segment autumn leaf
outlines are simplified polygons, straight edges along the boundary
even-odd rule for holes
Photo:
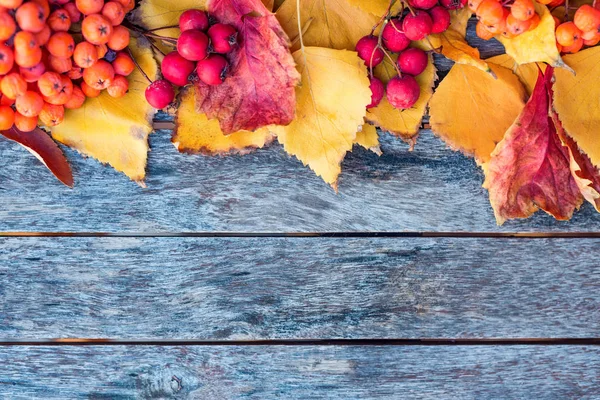
[[[38,128],[30,132],[23,132],[14,127],[8,130],[0,132],[0,134],[7,138],[20,144],[42,162],[61,182],[67,186],[72,187],[74,182],[70,166],[64,155],[57,145],[46,132]]]
[[[155,110],[150,107],[146,101],[144,93],[149,83],[137,68],[129,77],[129,91],[123,98],[115,99],[104,91],[99,97],[87,99],[82,108],[74,110],[66,110],[64,122],[50,129],[54,139],[77,150],[84,155],[93,157],[103,163],[107,163],[117,170],[124,173],[133,180],[140,182],[144,180],[148,146],[147,139],[152,130],[152,120]],[[151,49],[145,39],[137,39],[132,35],[130,48],[139,65],[152,80],[157,76],[157,64],[153,57]]]
[[[380,147],[379,141],[379,137],[376,128],[372,124],[365,123],[362,127],[357,133],[355,138],[354,143],[359,145],[366,149],[371,151],[378,155],[382,154]]]
[[[506,133],[504,138],[496,147],[489,162],[484,168],[486,176],[484,187],[488,189],[491,202],[498,224],[502,225],[507,219],[528,218],[540,208],[560,220],[569,220],[574,211],[581,206],[583,199],[575,180],[571,175],[568,149],[563,146],[558,136],[552,119],[549,115],[550,100],[547,88],[552,78],[552,67],[548,69],[545,77],[540,71],[535,89],[520,115]]]
[[[236,132],[225,136],[220,129],[218,121],[208,119],[205,114],[198,113],[196,107],[197,101],[194,87],[189,87],[182,94],[176,117],[176,124],[172,139],[175,146],[180,152],[191,153],[198,153],[210,155],[223,155],[232,153],[245,154],[257,148],[261,148],[271,143],[275,136],[266,128],[262,128],[254,132],[244,131]]]
[[[383,130],[387,131],[406,140],[411,138],[417,134],[422,123],[422,118],[425,113],[427,105],[433,93],[433,88],[436,77],[436,72],[432,57],[430,55],[427,67],[422,73],[415,77],[421,89],[420,96],[418,100],[412,108],[405,110],[399,110],[393,107],[385,96],[377,107],[367,110],[367,121]],[[386,85],[397,73],[395,67],[387,58],[380,65],[375,68],[374,75],[377,77]],[[393,60],[397,60],[397,55],[393,55]]]
[[[210,119],[218,119],[223,133],[228,134],[242,130],[253,130],[270,124],[287,125],[294,119],[295,99],[295,87],[299,79],[292,56],[289,51],[289,41],[274,15],[267,10],[260,0],[211,0],[208,4],[209,12],[222,23],[230,24],[236,27],[241,37],[239,44],[230,54],[231,63],[227,78],[221,85],[211,86],[199,83],[197,92],[199,108]]]
[[[481,163],[487,162],[497,143],[501,141],[506,131],[524,107],[525,90],[516,76],[508,69],[493,64],[489,66],[498,78],[494,79],[490,74],[468,65],[455,64],[439,85],[430,102],[430,122],[433,132],[440,137],[452,148],[473,156]]]
[[[139,7],[133,11],[131,19],[147,29],[155,29],[178,25],[180,15],[185,11],[189,9],[206,9],[206,0],[142,0]],[[175,38],[179,37],[180,33],[179,28],[169,28],[159,30],[160,35]]]
[[[577,143],[579,147],[589,158],[596,167],[600,166],[600,62],[600,47],[593,47],[565,57],[565,62],[576,71],[576,76],[565,70],[555,70],[556,81],[554,85],[554,106],[560,117],[564,128]]]
[[[519,79],[525,88],[528,96],[532,93],[538,78],[538,72],[540,68],[544,72],[546,68],[546,64],[542,63],[535,63],[517,64],[513,58],[506,54],[504,54],[486,59],[487,62],[502,66],[511,70]]]
[[[296,118],[290,125],[272,128],[288,153],[294,155],[326,182],[337,189],[337,180],[341,170],[341,163],[346,153],[351,150],[359,128],[364,123],[365,109],[372,99],[365,65],[355,52],[313,47],[307,47],[294,53],[294,58],[302,77],[301,84],[296,90],[297,99]]]

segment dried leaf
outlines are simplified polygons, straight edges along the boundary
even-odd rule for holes
[[[356,137],[354,143],[359,145],[366,149],[371,151],[380,156],[382,153],[380,147],[379,141],[379,137],[376,129],[373,125],[366,123],[362,127],[360,131],[357,132]]]
[[[433,94],[433,88],[436,77],[436,70],[431,56],[429,56],[429,62],[426,68],[416,79],[421,89],[421,93],[418,100],[412,108],[405,110],[399,110],[393,107],[385,96],[377,107],[367,110],[367,115],[366,120],[376,126],[395,135],[407,140],[418,134],[427,105]],[[375,68],[374,73],[384,84],[398,74],[390,61],[386,59],[380,65]],[[393,55],[393,59],[397,60],[397,55]]]
[[[1,135],[20,144],[30,152],[44,164],[61,182],[67,186],[72,187],[74,182],[70,166],[64,155],[57,145],[48,134],[39,128],[37,128],[31,132],[22,132],[14,127],[8,130],[0,132]]]
[[[150,107],[146,101],[144,93],[148,85],[146,78],[136,69],[128,78],[130,83],[129,90],[124,97],[116,99],[103,92],[99,97],[87,99],[83,107],[78,110],[66,110],[64,123],[51,128],[52,135],[56,140],[77,150],[82,154],[93,157],[103,163],[107,163],[117,170],[124,173],[133,180],[140,182],[144,180],[148,146],[147,138],[152,129],[151,123],[155,110]],[[137,39],[132,36],[130,47],[134,56],[147,75],[153,79],[157,76],[158,69],[150,48],[144,38]]]
[[[209,10],[220,22],[230,24],[236,27],[240,33],[241,41],[230,54],[231,65],[228,78],[219,86],[198,85],[198,99],[199,109],[211,119],[218,119],[223,133],[228,134],[242,130],[253,130],[270,124],[287,125],[294,119],[295,99],[295,86],[299,80],[299,76],[294,66],[294,61],[288,49],[289,40],[276,19],[259,0],[211,0],[208,4]]]
[[[272,12],[274,8],[275,3],[274,0],[262,0],[263,3],[266,9]]]
[[[517,64],[513,58],[506,54],[503,54],[487,59],[487,62],[502,66],[511,70],[519,79],[525,88],[528,96],[532,93],[537,81],[539,68],[545,73],[546,64],[542,63],[535,63]]]
[[[565,57],[565,62],[576,71],[576,76],[564,70],[555,70],[556,81],[554,87],[555,94],[554,99],[554,106],[560,117],[564,128],[577,143],[580,149],[587,154],[595,166],[600,166],[600,65],[600,47],[593,47]]]
[[[242,131],[225,136],[220,129],[218,121],[208,119],[205,114],[198,113],[196,106],[196,96],[194,87],[189,87],[181,95],[181,101],[177,111],[176,124],[172,140],[175,146],[180,152],[191,153],[198,153],[212,155],[221,155],[234,153],[245,154],[257,148],[261,148],[271,143],[275,136],[266,128],[262,128],[254,132]]]
[[[455,64],[440,84],[430,102],[430,123],[435,134],[439,136],[452,148],[473,156],[481,163],[487,162],[497,143],[503,138],[506,131],[524,107],[525,90],[518,79],[510,70],[493,64],[489,66],[498,78],[494,79],[491,75],[471,66]]]
[[[575,180],[571,175],[568,149],[563,146],[558,136],[552,119],[549,115],[550,97],[547,89],[552,78],[552,68],[549,68],[545,78],[540,71],[534,92],[515,122],[506,133],[505,137],[496,147],[489,162],[484,168],[486,176],[484,187],[489,190],[490,199],[498,224],[504,223],[506,219],[527,218],[540,209],[560,220],[569,220],[573,213],[582,203],[583,199]]]
[[[313,47],[308,47],[293,54],[302,77],[301,86],[296,89],[297,100],[296,119],[288,126],[272,127],[287,152],[295,156],[333,187],[337,188],[337,180],[341,170],[341,163],[347,151],[351,151],[359,127],[364,124],[365,108],[370,102],[371,94],[365,65],[355,52]]]

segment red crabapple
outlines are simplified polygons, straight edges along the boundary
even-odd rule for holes
[[[409,14],[406,15],[403,20],[402,29],[407,37],[411,40],[418,41],[424,38],[430,34],[432,29],[432,20],[428,13],[421,10],[416,10],[415,15]]]
[[[381,63],[385,55],[382,49],[378,47],[378,39],[374,36],[370,35],[362,38],[357,42],[356,46],[356,50],[360,58],[364,61],[367,67],[375,67]]]
[[[209,26],[209,19],[207,13],[204,11],[196,9],[190,9],[182,13],[179,19],[179,27],[181,32],[189,30],[195,30],[206,31]]]
[[[376,77],[372,76],[370,79],[370,87],[372,95],[371,96],[371,103],[366,107],[367,109],[372,108],[378,106],[382,99],[385,94],[385,87],[381,80]]]
[[[393,52],[399,52],[407,48],[411,41],[406,36],[401,30],[402,23],[398,18],[394,18],[389,21],[386,25],[382,32],[382,40],[385,47],[389,50]]]
[[[216,54],[212,54],[207,58],[198,62],[196,70],[199,79],[207,85],[220,85],[225,79],[228,67],[228,61],[223,57]]]
[[[169,105],[173,101],[175,94],[172,85],[168,81],[164,80],[157,80],[148,86],[145,92],[145,96],[148,103],[153,107],[157,109],[162,109]]]
[[[233,46],[237,44],[237,32],[236,28],[231,25],[218,23],[209,28],[208,35],[211,41],[211,45],[214,52],[224,54],[228,53],[232,50]]]
[[[437,5],[438,1],[439,0],[408,0],[408,2],[412,7],[420,9],[425,10],[429,9]]]
[[[209,42],[208,36],[204,33],[198,30],[188,30],[181,33],[181,35],[177,41],[177,50],[181,56],[190,61],[199,61],[204,59],[208,56]]]
[[[469,0],[439,0],[440,4],[447,9],[451,10],[456,9],[460,9],[466,6],[468,1]]]
[[[406,74],[401,77],[397,76],[389,81],[387,87],[387,98],[392,106],[400,110],[411,108],[417,101],[420,95],[420,88],[415,78]]]
[[[432,19],[432,33],[441,33],[447,30],[450,24],[450,14],[447,9],[441,6],[434,6],[429,12]]]
[[[184,58],[176,51],[173,51],[165,56],[161,64],[161,70],[165,79],[178,86],[185,86],[188,82],[189,75],[194,71],[195,63]]]
[[[428,64],[428,57],[426,53],[422,50],[417,48],[409,48],[404,51],[399,55],[398,60],[398,65],[401,71],[401,72],[415,76],[419,75],[424,71]]]

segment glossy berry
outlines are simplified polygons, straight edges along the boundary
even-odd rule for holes
[[[467,4],[467,0],[440,0],[440,5],[449,10],[458,9],[460,9],[464,8]]]
[[[563,46],[562,48],[562,52],[565,53],[572,53],[572,54],[576,53],[582,49],[583,45],[583,40],[581,37],[577,37],[570,46]]]
[[[104,5],[101,13],[108,21],[112,23],[113,26],[117,26],[121,24],[125,17],[125,13],[122,5],[115,1],[109,1]]]
[[[57,57],[50,55],[48,58],[49,69],[56,72],[61,73],[66,73],[71,70],[73,66],[72,63],[71,58],[63,58]]]
[[[476,33],[478,37],[484,40],[488,40],[492,39],[495,35],[496,34],[492,32],[480,21],[478,21],[476,25]]]
[[[164,80],[157,80],[148,86],[145,92],[145,96],[148,103],[153,107],[157,109],[162,109],[169,105],[173,101],[175,94],[172,85],[168,81]]]
[[[359,56],[365,63],[366,67],[375,67],[381,63],[385,55],[382,49],[378,47],[378,39],[374,36],[365,36],[358,41],[356,45],[356,50]]]
[[[85,41],[77,44],[75,48],[73,56],[73,60],[75,64],[82,68],[88,68],[95,64],[98,60],[98,53],[95,45]]]
[[[386,25],[382,32],[382,40],[385,47],[390,51],[395,52],[399,52],[407,48],[411,42],[401,30],[401,21],[397,18],[390,20]]]
[[[450,14],[447,9],[441,6],[435,6],[429,11],[432,21],[432,28],[431,33],[440,33],[445,32],[448,28],[450,24]]]
[[[387,87],[387,98],[392,106],[400,110],[411,108],[417,101],[420,95],[420,88],[414,77],[405,74],[401,77],[397,76],[389,81]]]
[[[38,79],[37,84],[39,92],[44,96],[53,96],[58,94],[62,88],[62,79],[61,75],[55,72],[50,71],[46,72]]]
[[[23,132],[31,132],[37,127],[38,119],[37,117],[26,117],[18,112],[14,112],[14,124],[16,128]]]
[[[39,78],[43,75],[46,70],[46,66],[42,61],[32,67],[24,68],[26,67],[19,67],[19,71],[20,75],[24,78],[26,82],[30,83],[37,82]]]
[[[15,32],[17,27],[15,21],[11,15],[6,11],[2,11],[0,14],[0,41],[5,41],[12,37]]]
[[[63,75],[61,78],[61,86],[58,93],[52,96],[43,96],[44,101],[51,104],[56,105],[64,105],[70,98],[72,94],[74,86],[72,82],[68,77]]]
[[[114,69],[111,64],[104,60],[100,60],[92,66],[84,70],[83,74],[83,78],[86,84],[98,90],[103,90],[107,88],[112,82],[115,76]]]
[[[70,17],[71,23],[76,23],[80,22],[82,17],[82,13],[79,11],[74,3],[68,3],[63,6],[64,10],[68,13]]]
[[[407,37],[411,40],[416,41],[422,40],[431,33],[432,29],[432,20],[428,13],[421,10],[416,10],[415,15],[409,14],[406,15],[403,20],[402,29]]]
[[[15,106],[16,110],[23,115],[29,117],[34,117],[38,115],[41,111],[44,105],[44,101],[41,95],[35,92],[31,91],[27,91],[26,93],[16,98]]]
[[[436,0],[408,0],[408,3],[414,8],[425,10],[429,9],[437,5],[438,1]]]
[[[516,18],[511,14],[507,16],[506,24],[507,30],[512,34],[516,36],[526,32],[529,28],[531,24],[530,20],[520,20]]]
[[[129,30],[125,27],[121,25],[113,27],[113,32],[109,38],[107,44],[109,48],[115,51],[119,51],[124,49],[128,46],[130,39],[130,35]]]
[[[112,64],[116,74],[124,76],[128,76],[133,72],[135,68],[135,64],[131,58],[128,54],[123,52],[119,52],[116,57]],[[164,75],[164,68],[163,73]]]
[[[86,97],[82,90],[78,87],[74,85],[72,94],[70,98],[63,106],[67,109],[77,109],[82,107],[85,101]]]
[[[181,56],[190,61],[199,61],[204,59],[208,56],[209,42],[208,36],[199,30],[187,30],[182,33],[177,42],[177,50]]]
[[[97,97],[101,94],[101,90],[96,89],[88,85],[84,82],[81,82],[80,88],[87,98],[93,98]]]
[[[2,75],[7,73],[13,68],[14,62],[14,54],[12,49],[8,46],[6,44],[0,43],[0,74]]]
[[[574,16],[573,21],[577,28],[584,32],[593,31],[600,32],[600,11],[591,6],[587,4],[584,4],[577,9]]]
[[[429,61],[427,54],[423,50],[416,48],[409,48],[404,51],[399,55],[398,60],[398,65],[402,73],[410,74],[411,75],[416,76],[420,74],[424,71],[427,66]]]
[[[495,0],[483,0],[477,8],[476,15],[484,24],[489,25],[500,23],[503,18],[504,14],[504,8],[500,3]]]
[[[71,21],[70,16],[68,12],[62,9],[58,9],[51,13],[47,21],[48,25],[51,30],[56,32],[59,31],[64,31],[64,32],[68,31],[71,25]]]
[[[185,86],[188,82],[188,78],[196,66],[193,62],[182,57],[177,51],[173,51],[165,56],[161,64],[161,70],[164,78],[170,82],[178,86]]]
[[[3,77],[0,83],[0,88],[2,95],[14,100],[19,96],[23,95],[27,90],[27,83],[24,79],[19,73],[13,72]]]
[[[85,17],[81,25],[81,31],[86,41],[96,45],[105,44],[109,41],[109,39],[113,32],[113,26],[106,18],[99,14],[92,14]]]
[[[76,0],[75,3],[78,10],[82,13],[86,15],[100,13],[104,5],[104,0]]]
[[[47,44],[52,34],[52,29],[47,25],[45,25],[44,29],[41,31],[34,34],[37,41],[40,46],[43,46]]]
[[[45,103],[41,111],[40,110],[39,118],[42,124],[49,127],[59,125],[64,119],[64,109],[63,105],[56,105],[48,103]]]
[[[209,22],[208,15],[204,11],[196,9],[191,9],[182,13],[179,19],[179,25],[181,32],[189,30],[195,30],[206,31],[209,26]]]
[[[379,105],[385,94],[385,87],[381,80],[376,77],[372,76],[370,79],[371,99],[371,103],[366,107],[367,109],[375,107]]]
[[[208,85],[220,85],[225,79],[228,68],[228,63],[226,59],[219,55],[214,54],[203,60],[198,62],[196,70],[199,79],[204,83]]]
[[[217,23],[209,28],[208,35],[211,41],[211,45],[214,52],[224,54],[229,53],[237,43],[237,37],[238,33],[236,29],[232,25]]]
[[[46,47],[51,54],[57,57],[66,58],[70,58],[73,54],[75,47],[75,43],[73,37],[69,33],[65,32],[55,32],[50,38]]]
[[[15,16],[18,25],[22,30],[31,32],[35,33],[41,31],[46,23],[46,18],[44,14],[44,9],[38,4],[34,2],[29,2],[21,5],[17,10]]]
[[[468,0],[467,4],[469,9],[475,14],[479,6],[482,2],[484,0]]]
[[[576,26],[573,22],[566,22],[561,24],[557,27],[555,32],[556,40],[561,46],[569,47],[573,45],[577,41],[581,38],[582,32]]]
[[[11,129],[15,121],[15,114],[12,108],[8,106],[4,105],[0,106],[0,131]]]
[[[111,84],[107,89],[109,95],[114,98],[120,98],[124,96],[127,92],[129,87],[129,83],[127,79],[123,76],[117,75]]]
[[[535,14],[535,10],[533,0],[515,0],[511,7],[511,15],[515,18],[522,21],[526,21],[532,18]]]

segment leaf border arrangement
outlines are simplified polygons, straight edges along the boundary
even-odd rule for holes
[[[416,44],[420,49],[437,52],[456,63],[434,90],[437,74],[430,55],[429,67],[416,78],[422,93],[413,107],[402,111],[393,108],[385,98],[377,107],[366,109],[371,101],[368,70],[354,49],[358,40],[373,30],[391,5],[388,0],[179,0],[143,0],[129,17],[132,26],[176,38],[179,31],[173,28],[184,9],[203,8],[219,20],[235,26],[241,36],[228,77],[222,85],[213,87],[196,82],[181,90],[171,111],[175,121],[172,142],[181,153],[210,155],[245,154],[278,140],[286,151],[307,166],[336,190],[343,159],[355,144],[381,155],[377,129],[394,135],[414,145],[425,114],[428,109],[432,131],[453,149],[475,158],[485,173],[485,185],[498,223],[515,218],[527,218],[540,209],[560,220],[568,220],[586,199],[600,212],[600,143],[596,132],[600,132],[600,63],[600,47],[593,47],[562,57],[556,47],[554,35],[555,22],[547,6],[535,3],[541,23],[534,29],[513,38],[498,37],[507,54],[484,60],[465,38],[471,13],[468,8],[451,11],[450,29]],[[116,100],[105,94],[87,101],[83,108],[66,112],[64,123],[48,131],[54,140],[107,164],[143,185],[154,110],[145,101],[144,92],[149,83],[138,69],[130,77],[130,90],[126,97]],[[25,134],[13,128],[1,134],[19,143],[36,155],[66,186],[74,185],[70,167],[56,143],[41,128]],[[160,73],[158,66],[169,42],[152,43],[132,31],[130,50],[146,76],[156,80]],[[394,59],[386,60],[371,72],[385,84],[394,76]],[[111,130],[102,122],[111,120]]]

